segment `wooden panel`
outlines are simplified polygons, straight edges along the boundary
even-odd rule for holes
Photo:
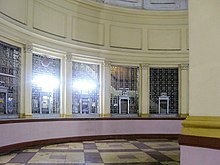
[[[177,51],[181,50],[181,30],[177,29],[150,29],[152,30],[148,30],[148,49],[151,50],[172,50]]]
[[[47,6],[36,1],[35,0],[34,7],[33,26],[34,28],[48,33],[53,34],[57,36],[65,37],[66,35],[66,25],[67,19],[65,14],[61,12]]]
[[[110,46],[113,47],[123,48],[132,49],[142,49],[142,29],[138,28],[129,27],[115,26],[111,26],[110,29]]]
[[[0,0],[0,11],[6,15],[24,24],[26,24],[27,12],[27,0]]]
[[[99,23],[83,19],[73,17],[72,30],[72,39],[75,40],[83,42],[95,44],[100,45],[104,45],[104,24]]]
[[[203,137],[187,135],[181,135],[179,139],[179,144],[182,145],[198,147],[200,147],[212,149],[216,149],[220,150],[220,139],[218,138],[207,137]]]

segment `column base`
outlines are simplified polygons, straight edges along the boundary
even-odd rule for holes
[[[151,115],[149,114],[139,114],[139,117],[149,117]]]
[[[19,116],[19,118],[28,118],[26,119],[31,118],[34,116],[31,114],[20,113]]]
[[[101,114],[98,116],[103,117],[111,117],[111,114]]]
[[[188,114],[179,114],[179,117],[188,117],[190,115]]]
[[[60,117],[63,118],[73,118],[73,115],[71,114],[60,114]]]

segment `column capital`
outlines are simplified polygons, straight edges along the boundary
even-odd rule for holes
[[[147,70],[149,68],[149,64],[148,64],[142,63],[144,64],[140,64],[141,69],[143,70]]]
[[[181,64],[181,70],[188,70],[189,68],[189,64]]]
[[[65,57],[66,61],[67,62],[72,62],[72,54],[69,52],[66,53],[66,59]]]
[[[103,64],[104,67],[111,67],[111,62],[109,61],[104,61]]]
[[[32,53],[33,49],[33,48],[32,44],[29,43],[25,45],[25,53]]]

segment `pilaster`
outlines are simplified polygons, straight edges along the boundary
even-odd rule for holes
[[[141,73],[140,71],[141,75],[141,88],[140,92],[141,98],[140,96],[141,100],[141,112],[138,114],[142,117],[146,117],[149,116],[149,65],[147,64],[141,64]]]
[[[102,98],[103,101],[102,108],[100,116],[104,117],[108,117],[111,116],[110,109],[110,103],[111,93],[110,89],[111,83],[111,63],[108,61],[104,61],[102,68],[103,70],[103,78],[102,85],[103,83],[102,89],[103,93]]]
[[[66,56],[65,60],[66,72],[65,80],[66,84],[66,96],[65,98],[66,106],[63,117],[72,117],[72,55],[71,53],[67,53]]]
[[[180,116],[185,117],[189,114],[189,64],[181,64],[181,83],[180,81],[181,87],[181,97],[180,99],[181,103]]]
[[[33,48],[31,44],[29,44],[29,43],[25,45],[25,49],[24,53],[25,57],[25,81],[24,90],[25,88],[24,94],[25,92],[24,107],[25,107],[24,114],[23,113],[22,117],[27,118],[31,118],[32,116],[32,56],[33,58],[32,53]]]

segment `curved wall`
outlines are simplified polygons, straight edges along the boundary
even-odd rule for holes
[[[120,61],[123,63],[127,62],[134,63],[152,63],[175,64],[188,63],[188,18],[187,11],[146,11],[131,9],[125,9],[87,1],[79,0],[71,1],[73,0],[22,0],[18,1],[4,0],[0,0],[0,17],[1,21],[0,26],[1,30],[0,35],[6,38],[9,38],[23,44],[31,43],[36,47],[43,46],[66,52],[70,52],[77,56],[86,55],[93,58],[104,59],[114,62]]]
[[[82,61],[98,61],[103,64],[104,72],[102,76],[105,88],[102,92],[103,96],[102,111],[107,110],[110,97],[106,97],[110,83],[103,76],[108,76],[106,68],[110,63],[142,66],[143,72],[141,81],[144,85],[140,88],[142,109],[147,110],[148,95],[147,78],[149,67],[152,66],[166,67],[173,66],[181,68],[181,84],[180,86],[182,99],[181,104],[183,113],[187,114],[187,107],[188,73],[185,69],[188,63],[188,18],[187,11],[146,11],[130,9],[126,9],[80,0],[21,0],[17,1],[9,0],[0,0],[0,40],[22,48],[21,88],[20,113],[31,116],[31,62],[32,51],[60,57],[62,60],[62,77],[63,85],[61,90],[62,96],[61,115],[71,110],[71,98],[66,96],[71,96],[66,84],[70,79],[65,75],[67,70],[71,71],[71,66],[67,67],[66,63],[71,64],[71,60],[78,59]],[[0,124],[0,139],[1,137],[0,147],[32,141],[57,138],[106,135],[147,134],[179,134],[181,129],[181,120],[125,120],[84,120],[68,121],[19,122]]]
[[[114,119],[111,118],[107,119],[79,119],[72,120],[74,119],[66,120],[68,119],[60,120],[62,119],[54,120],[47,119],[41,120],[36,119],[31,121],[29,120],[24,121],[20,120],[8,122],[4,121],[0,123],[0,139],[1,137],[0,146],[0,153],[9,150],[15,150],[15,148],[9,146],[12,145],[21,144],[27,142],[33,142],[41,140],[45,140],[62,139],[58,142],[65,142],[65,138],[69,138],[80,137],[83,139],[84,137],[91,136],[97,137],[102,136],[108,137],[113,136],[122,136],[126,137],[126,135],[142,135],[146,137],[150,137],[150,135],[162,135],[167,135],[175,137],[181,133],[181,123],[183,119],[160,119],[156,120],[146,119]],[[50,142],[44,142],[46,144]]]

